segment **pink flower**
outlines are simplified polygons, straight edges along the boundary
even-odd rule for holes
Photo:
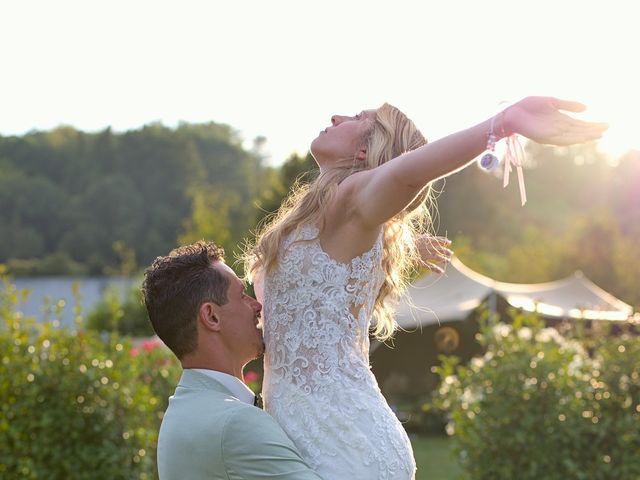
[[[258,381],[259,377],[257,373],[253,371],[249,371],[244,374],[245,383],[246,382],[254,382]]]
[[[150,352],[160,346],[160,342],[156,340],[145,340],[141,343],[143,348],[146,352]]]
[[[130,349],[129,353],[131,357],[136,357],[138,356],[140,352],[138,348],[134,347],[135,348]]]

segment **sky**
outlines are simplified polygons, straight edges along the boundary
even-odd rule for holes
[[[640,126],[636,119],[640,110],[640,40],[637,35],[640,24],[632,1],[550,0],[389,1],[329,0],[317,1],[239,0],[175,1],[153,0],[69,1],[0,0],[0,135],[16,135],[66,124],[85,131],[136,129],[156,121],[172,127],[183,121],[196,123],[213,121],[232,125],[248,147],[255,136],[265,136],[271,164],[278,165],[293,152],[305,154],[312,139],[330,123],[331,114],[354,114],[387,101],[399,107],[413,119],[430,141],[472,125],[496,113],[503,105],[528,95],[550,95],[584,102],[589,109],[578,118],[609,122],[610,128],[599,146],[613,157],[640,146]]]

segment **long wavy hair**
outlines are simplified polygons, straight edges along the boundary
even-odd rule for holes
[[[335,194],[339,184],[350,175],[356,172],[377,167],[402,154],[424,145],[427,141],[411,120],[397,108],[386,103],[376,111],[375,121],[362,140],[367,147],[366,161],[358,161],[354,158],[337,166],[323,170],[312,183],[303,185],[296,184],[291,193],[276,213],[266,218],[257,231],[255,244],[246,250],[243,256],[247,278],[250,282],[258,271],[268,272],[276,266],[281,245],[286,236],[302,224],[309,223],[317,225],[321,232],[324,227],[323,213]],[[431,233],[433,229],[431,210],[433,198],[429,184],[416,197],[408,207],[384,224],[382,268],[384,272],[384,280],[376,298],[372,334],[378,339],[385,341],[391,337],[395,329],[394,309],[419,259],[415,242],[419,235]]]

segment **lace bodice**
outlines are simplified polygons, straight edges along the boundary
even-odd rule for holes
[[[300,450],[306,461],[325,479],[388,479],[401,480],[413,478],[415,464],[407,435],[382,395],[369,366],[369,328],[375,299],[383,280],[381,235],[371,249],[346,264],[333,260],[321,248],[316,227],[306,224],[283,241],[278,266],[264,278],[264,335],[266,347],[263,392],[266,410],[277,420]]]

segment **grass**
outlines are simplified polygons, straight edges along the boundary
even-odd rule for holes
[[[417,466],[417,471],[416,480],[457,480],[462,478],[462,470],[451,452],[451,441],[445,436],[434,436],[416,436],[411,439]]]

